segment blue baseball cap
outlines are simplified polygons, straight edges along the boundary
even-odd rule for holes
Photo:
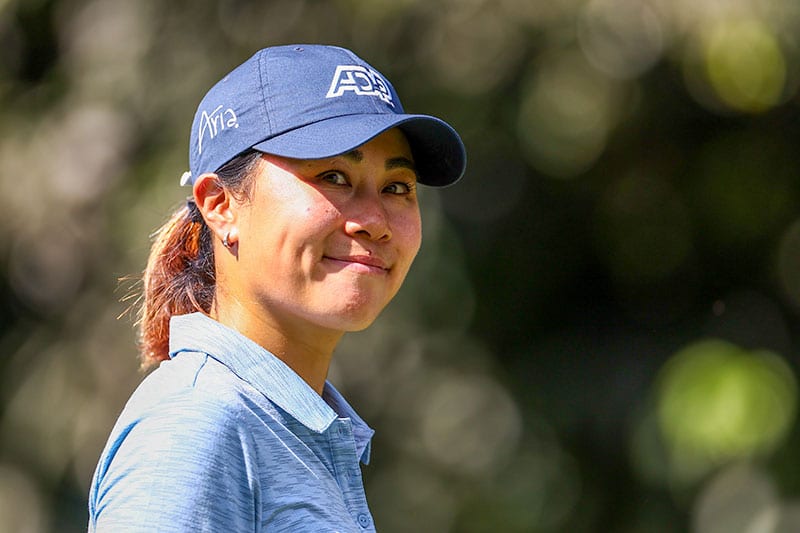
[[[192,182],[203,173],[216,171],[233,158],[251,148],[269,154],[300,159],[321,159],[349,152],[387,130],[398,126],[406,135],[414,157],[420,183],[432,186],[446,186],[462,178],[466,163],[465,148],[457,132],[446,122],[431,116],[405,113],[394,87],[378,71],[347,49],[323,45],[288,45],[266,48],[259,51],[211,88],[200,103],[194,118],[190,140],[190,173],[183,176],[182,183]]]

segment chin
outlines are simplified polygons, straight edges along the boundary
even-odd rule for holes
[[[336,321],[339,323],[340,327],[336,328],[346,332],[352,332],[361,331],[372,325],[380,314],[381,310],[369,312],[351,313],[347,313],[338,316]]]
[[[378,315],[363,317],[343,316],[337,313],[331,313],[314,321],[317,325],[329,330],[336,331],[343,333],[358,332],[366,329],[373,324]]]
[[[332,309],[327,310],[324,321],[327,322],[327,326],[333,329],[345,332],[354,332],[363,330],[370,326],[377,318],[388,302],[378,304],[373,300],[371,301],[351,300],[342,306]]]

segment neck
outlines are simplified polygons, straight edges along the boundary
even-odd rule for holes
[[[253,313],[239,305],[220,305],[219,301],[212,308],[212,317],[221,323],[239,332],[264,348],[280,359],[296,373],[313,389],[321,396],[325,383],[333,352],[343,334],[342,332],[326,330],[304,324],[289,324],[273,316]]]

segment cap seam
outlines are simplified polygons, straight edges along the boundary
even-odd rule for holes
[[[268,54],[268,50],[265,49],[261,55],[258,64],[260,89],[261,105],[264,118],[270,133],[270,137],[275,135],[273,132],[273,125],[271,119],[271,114],[265,93],[269,84],[268,76],[266,73],[266,63]]]

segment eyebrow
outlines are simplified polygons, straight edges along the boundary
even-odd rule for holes
[[[385,164],[386,170],[391,170],[397,168],[405,168],[410,170],[416,173],[416,167],[413,161],[406,157],[401,156],[388,159]]]
[[[390,170],[398,168],[406,168],[416,173],[416,167],[413,161],[406,157],[400,156],[392,158],[386,160],[385,166],[386,170]],[[355,162],[361,162],[364,158],[363,152],[357,149],[355,149],[343,154],[343,157]]]
[[[363,161],[364,156],[362,151],[355,149],[344,154],[342,156],[355,162],[359,162]]]

